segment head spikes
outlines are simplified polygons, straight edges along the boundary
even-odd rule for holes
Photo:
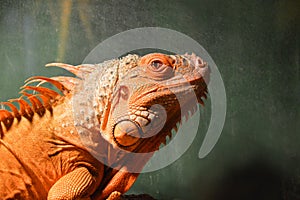
[[[6,130],[9,130],[13,122],[14,117],[13,116],[9,111],[5,110],[0,110],[0,137],[1,139],[3,136],[2,124],[1,123],[3,123],[6,128]]]
[[[84,75],[92,72],[96,68],[91,65],[83,65],[75,66],[59,63],[51,63],[46,66],[57,66],[65,69],[73,73],[78,76],[79,78],[62,76],[54,77],[50,78],[42,76],[34,76],[26,80],[24,85],[20,91],[21,97],[17,99],[12,99],[7,102],[0,102],[0,105],[4,105],[0,109],[0,138],[2,138],[6,127],[6,131],[10,128],[15,117],[19,123],[23,117],[27,119],[31,122],[35,113],[40,117],[44,116],[47,109],[52,116],[53,112],[53,103],[57,102],[61,97],[66,95],[70,93],[80,82],[80,78],[83,78]],[[40,86],[45,83],[49,83],[56,87],[57,91],[45,87]],[[33,83],[38,83],[34,85],[29,85]],[[17,104],[11,103],[13,102]]]
[[[58,89],[64,94],[68,93],[69,91],[69,89],[65,87],[65,85],[60,82],[53,79],[41,76],[34,76],[30,78],[28,78],[25,82],[27,83],[23,86],[27,86],[28,84],[36,82],[41,82],[38,85],[38,86],[46,82],[50,83],[56,87]]]
[[[36,112],[41,118],[45,113],[46,112],[45,108],[39,99],[36,96],[38,95],[29,94],[25,92],[22,92],[23,95],[27,97],[30,102],[32,106],[33,111]]]
[[[13,102],[18,102],[20,107],[19,112],[21,116],[23,116],[31,122],[33,117],[34,113],[31,107],[24,99],[20,98],[18,99],[12,99],[8,101]]]
[[[22,86],[23,90],[20,92],[22,93],[26,91],[27,90],[32,90],[38,92],[43,95],[47,97],[52,100],[56,100],[57,98],[61,96],[58,92],[55,91],[44,87],[38,86]]]
[[[80,80],[80,79],[72,77],[60,76],[56,76],[58,77],[53,77],[50,79],[57,81],[62,84],[67,88],[69,89],[67,90],[74,90],[75,87],[79,84]]]
[[[59,67],[64,69],[72,73],[78,77],[80,78],[84,78],[85,75],[90,73],[94,71],[96,69],[95,66],[95,65],[86,64],[80,65],[75,66],[62,63],[50,63],[45,66],[47,67]]]
[[[53,111],[50,100],[49,98],[43,95],[39,94],[38,97],[40,97],[42,99],[43,103],[43,105],[45,108],[46,109],[51,113],[52,116],[53,112]]]
[[[19,122],[21,120],[21,116],[16,106],[10,102],[1,102],[2,105],[5,105],[9,107],[14,115],[15,119],[16,117]]]

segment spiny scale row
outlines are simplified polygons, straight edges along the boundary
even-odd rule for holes
[[[39,76],[28,78],[20,93],[22,96],[17,99],[12,99],[7,102],[0,102],[1,105],[8,107],[11,111],[3,109],[0,110],[0,138],[4,137],[3,124],[7,132],[11,127],[15,118],[20,122],[23,117],[31,122],[35,113],[37,113],[41,118],[45,113],[47,109],[52,115],[52,104],[59,99],[62,95],[55,91],[51,89],[39,86],[43,83],[47,82],[53,85],[64,94],[68,93],[69,91],[61,82],[50,78]],[[29,84],[34,82],[41,82],[36,86],[29,86]],[[36,94],[31,94],[27,91],[33,91],[38,93]],[[19,109],[13,103],[14,102],[18,103]],[[28,101],[25,100],[25,96],[26,98]]]

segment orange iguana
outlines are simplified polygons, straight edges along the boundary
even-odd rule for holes
[[[128,55],[120,59],[116,59],[93,65],[86,64],[75,66],[59,63],[51,63],[46,66],[57,66],[72,72],[77,77],[56,77],[50,78],[39,76],[31,77],[24,86],[20,98],[1,103],[2,107],[0,111],[0,199],[41,199],[56,200],[91,199],[108,199],[113,200],[122,199],[122,195],[131,187],[140,172],[153,153],[161,144],[166,142],[166,137],[171,135],[171,130],[176,128],[176,124],[181,121],[181,116],[188,116],[191,111],[195,110],[196,104],[192,101],[196,94],[196,102],[203,104],[202,97],[206,98],[207,86],[205,82],[210,74],[207,64],[194,54],[190,55],[168,55],[157,53],[153,53],[141,57],[137,55]],[[58,89],[42,86],[43,83],[51,84]]]

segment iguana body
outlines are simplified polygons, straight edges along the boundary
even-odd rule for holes
[[[204,80],[208,75],[209,71],[205,63],[198,57],[194,55],[172,56],[161,54],[149,54],[142,57],[135,55],[129,55],[119,60],[111,60],[98,65],[86,65],[74,66],[58,63],[48,65],[61,67],[75,74],[79,78],[63,77],[46,78],[42,77],[34,77],[29,80],[22,91],[23,97],[8,102],[2,103],[6,110],[0,110],[0,153],[1,157],[0,168],[0,199],[112,199],[120,199],[121,194],[125,193],[135,181],[139,172],[151,156],[159,147],[161,143],[165,143],[166,137],[181,119],[181,115],[188,115],[188,111],[194,109],[195,105],[191,105],[189,94],[195,93],[199,103],[203,104],[201,97],[206,97],[206,85]],[[56,86],[61,93],[44,87],[40,85],[30,86],[31,82],[48,82]],[[149,153],[143,157],[124,153],[124,152]],[[84,87],[85,84],[95,84],[94,91]],[[183,96],[183,105],[178,103],[178,96]],[[187,113],[180,113],[180,106],[185,107]],[[95,75],[96,83],[90,77]],[[91,93],[94,99],[89,99]],[[165,118],[165,124],[160,122]],[[87,97],[78,95],[82,93]]]

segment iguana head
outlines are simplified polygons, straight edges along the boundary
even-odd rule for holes
[[[159,53],[153,53],[141,57],[134,55],[129,55],[119,60],[109,63],[112,67],[106,70],[107,72],[100,80],[96,97],[97,111],[101,126],[100,132],[105,139],[115,147],[121,148],[133,152],[151,152],[157,150],[161,143],[166,143],[166,136],[171,136],[171,129],[177,130],[176,123],[181,122],[182,116],[188,117],[189,113],[195,111],[198,103],[203,104],[202,97],[206,98],[209,69],[205,62],[194,54],[190,55],[167,55]]]

